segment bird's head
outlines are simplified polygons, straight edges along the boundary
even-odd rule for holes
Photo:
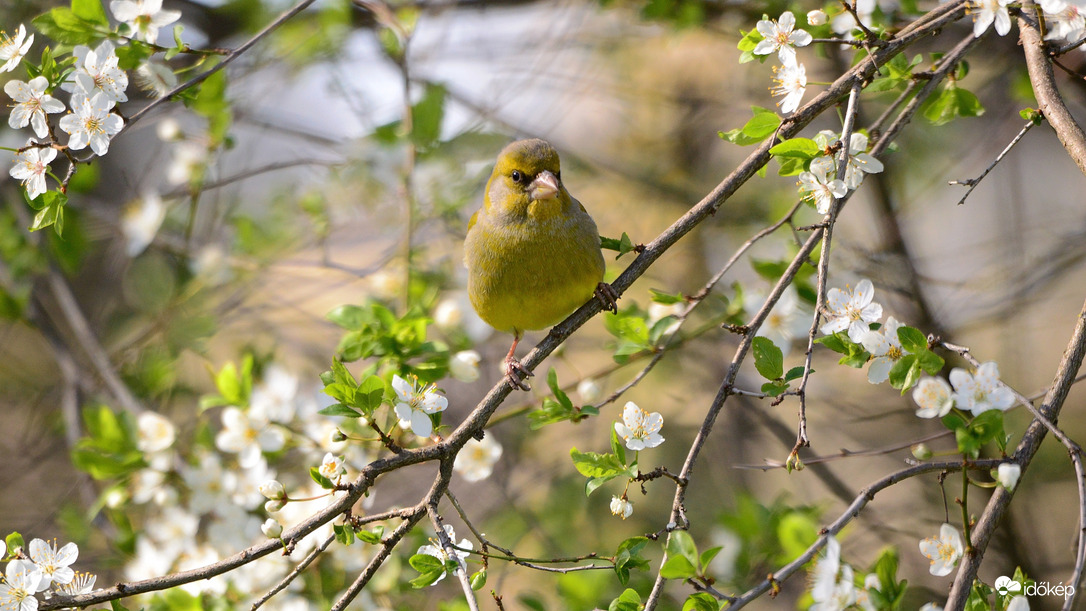
[[[499,155],[486,189],[486,206],[489,212],[521,217],[531,214],[559,213],[565,210],[572,199],[561,183],[559,155],[550,144],[540,139],[528,139],[514,142],[505,147]]]

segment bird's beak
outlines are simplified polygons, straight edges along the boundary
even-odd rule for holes
[[[539,200],[552,199],[558,195],[560,188],[558,178],[548,170],[545,170],[539,174],[535,178],[529,185],[529,190],[532,200]]]

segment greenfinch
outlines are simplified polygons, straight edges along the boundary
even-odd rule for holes
[[[497,330],[513,334],[514,340],[504,362],[504,370],[513,385],[524,390],[530,389],[522,379],[531,375],[516,358],[515,351],[524,331],[542,329],[561,321],[595,294],[607,309],[615,311],[615,292],[602,281],[605,267],[600,238],[595,222],[582,205],[569,194],[561,180],[559,155],[550,144],[538,138],[512,142],[502,150],[486,186],[482,208],[470,218],[465,244],[465,261],[468,271],[468,292],[472,305],[482,319]]]

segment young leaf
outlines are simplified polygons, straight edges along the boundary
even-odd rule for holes
[[[752,349],[756,368],[761,375],[768,380],[772,381],[780,379],[784,375],[783,364],[783,352],[771,340],[765,337],[758,336],[753,339]]]

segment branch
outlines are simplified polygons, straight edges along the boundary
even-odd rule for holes
[[[800,556],[771,574],[768,578],[733,600],[727,608],[731,611],[742,607],[779,585],[783,581],[788,579],[810,561],[821,550],[829,536],[837,534],[863,510],[874,498],[877,493],[904,480],[933,471],[943,471],[950,472],[968,469],[980,469],[989,470],[1006,461],[999,459],[986,459],[975,461],[967,461],[926,463],[904,469],[882,478],[859,492],[851,504],[837,519],[824,529],[821,537]]]
[[[1014,492],[1001,487],[995,490],[974,529],[971,542],[975,552],[964,557],[957,573],[946,604],[947,609],[959,609],[963,607],[968,596],[988,544],[999,522],[1008,508]],[[1056,420],[1081,365],[1086,348],[1086,302],[1078,316],[1074,331],[1058,367],[1053,383],[1045,397],[1039,411],[1050,421]],[[1038,419],[1033,420],[1016,449],[1014,457],[1024,472],[1038,450],[1047,432],[1047,427]],[[1084,551],[1082,545],[1083,533],[1080,529],[1079,536],[1080,542],[1073,583],[1078,583],[1082,575]],[[1073,593],[1066,601],[1064,609],[1072,609],[1075,599]]]
[[[1040,109],[1053,128],[1066,151],[1082,172],[1086,174],[1086,134],[1069,112],[1055,83],[1055,77],[1042,36],[1036,25],[1021,16],[1018,20],[1021,43],[1031,84]],[[1024,0],[1023,11],[1028,11],[1035,3],[1031,0]]]

